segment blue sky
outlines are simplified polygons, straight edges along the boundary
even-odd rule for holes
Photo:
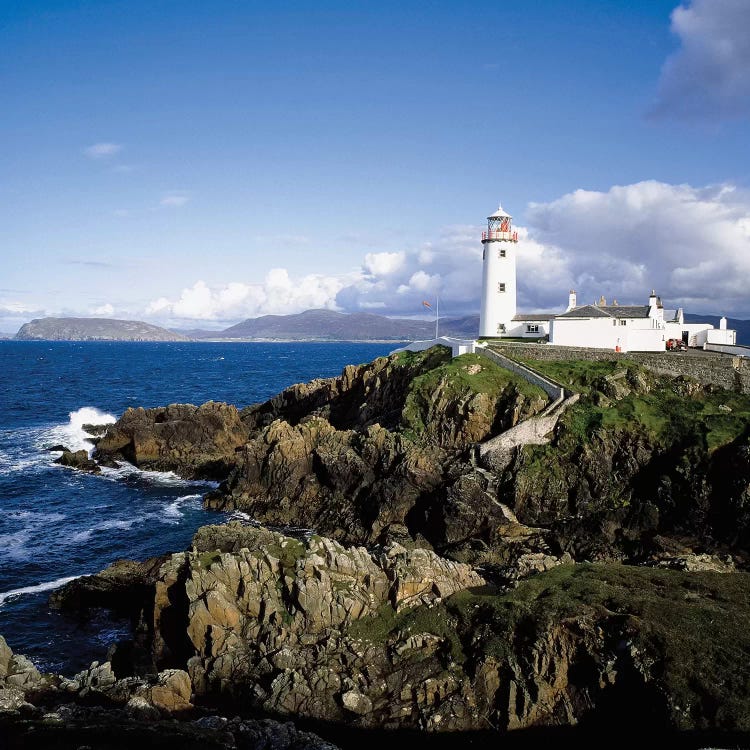
[[[422,299],[439,293],[449,314],[477,311],[481,269],[480,226],[501,200],[523,235],[519,248],[520,304],[527,310],[561,307],[572,285],[587,299],[601,294],[639,303],[656,286],[667,301],[692,311],[750,316],[750,157],[750,4],[745,0],[596,1],[284,3],[224,2],[0,2],[0,331],[14,331],[25,320],[47,314],[111,315],[184,326],[219,327],[253,315],[324,307],[408,315],[420,313]]]

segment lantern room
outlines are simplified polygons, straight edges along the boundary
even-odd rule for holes
[[[482,243],[493,241],[503,241],[518,242],[517,232],[512,229],[512,217],[499,206],[496,212],[487,217],[488,225],[487,230],[482,233]]]

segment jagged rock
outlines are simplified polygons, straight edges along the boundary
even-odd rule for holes
[[[96,462],[90,459],[87,450],[81,450],[72,452],[66,449],[60,457],[54,461],[55,463],[89,473],[98,473],[102,470]]]
[[[81,429],[86,433],[92,436],[99,437],[103,436],[107,431],[110,426],[110,423],[104,424],[93,424],[89,423],[87,424],[83,424]]]
[[[31,712],[26,717],[10,714],[0,714],[0,736],[13,748],[32,747],[36,750],[54,750],[65,748],[143,747],[164,750],[235,750],[240,747],[246,750],[336,750],[335,746],[312,733],[300,731],[290,722],[282,723],[268,719],[260,720],[234,718],[229,720],[218,716],[206,717],[193,721],[176,721],[162,717],[146,703],[134,698],[131,704],[126,710],[108,709],[94,706],[62,705],[54,711]]]
[[[398,540],[410,545],[439,548],[442,524],[437,516],[460,471],[447,476],[446,467],[455,461],[467,469],[465,449],[541,410],[547,401],[544,392],[519,386],[513,375],[476,354],[452,361],[448,349],[438,347],[424,352],[399,354],[360,366],[347,366],[339,377],[295,385],[265,403],[237,411],[233,407],[211,403],[202,406],[174,405],[160,409],[128,410],[100,439],[94,456],[101,462],[121,457],[145,469],[173,470],[186,477],[207,477],[226,480],[205,498],[206,507],[220,510],[241,509],[265,524],[305,526],[350,544],[372,544]],[[455,529],[454,536],[470,530]]]
[[[0,686],[0,713],[17,711],[26,703],[25,692],[19,687],[10,685],[8,686]]]
[[[165,557],[149,559],[141,563],[128,560],[117,560],[104,570],[94,575],[79,577],[52,592],[49,598],[50,605],[56,609],[79,611],[90,608],[103,607],[125,614],[137,616],[151,594],[160,568]]]
[[[174,404],[165,408],[145,409],[128,409],[116,424],[108,426],[106,433],[98,443],[94,454],[96,458],[123,458],[141,468],[159,470],[174,470],[189,478],[224,478],[233,459],[234,451],[245,442],[248,434],[235,407],[215,402],[209,402],[198,407],[187,404]]]
[[[736,568],[730,556],[721,557],[717,555],[702,553],[696,554],[691,553],[670,557],[663,557],[648,564],[655,567],[666,568],[674,570],[681,570],[689,572],[707,572],[728,573],[735,572]]]
[[[42,678],[42,676],[32,662],[26,656],[11,653],[9,657],[7,645],[4,640],[0,647],[5,643],[4,656],[0,653],[0,677],[5,671],[4,678],[5,684],[10,687],[17,687],[26,690],[38,685]],[[7,656],[7,660],[3,671],[3,663]]]
[[[99,692],[103,692],[115,685],[117,679],[109,662],[101,664],[96,661],[91,664],[89,668],[75,675],[72,680],[79,694],[86,695],[93,690]]]
[[[372,710],[372,701],[365,695],[353,689],[342,694],[341,700],[344,707],[353,713],[359,715],[364,715],[369,714]]]
[[[130,698],[125,706],[126,713],[131,717],[139,721],[149,722],[158,721],[161,717],[161,713],[158,708],[153,705],[144,697],[137,695]]]
[[[8,666],[13,654],[4,637],[0,634],[0,681],[4,680],[8,673]]]

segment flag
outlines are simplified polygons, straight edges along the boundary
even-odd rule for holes
[[[424,307],[431,309],[432,308],[431,304],[427,301],[423,301],[422,303]]]

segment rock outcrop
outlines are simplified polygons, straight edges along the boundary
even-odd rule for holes
[[[234,453],[247,439],[247,432],[235,407],[213,402],[209,402],[198,407],[187,404],[174,404],[165,408],[143,409],[128,409],[116,424],[109,426],[97,444],[95,458],[121,458],[143,469],[174,471],[185,477],[203,479],[224,478],[234,462]]]
[[[183,670],[165,670],[147,679],[130,677],[118,680],[110,663],[94,663],[86,670],[71,678],[48,674],[42,675],[26,657],[13,653],[0,635],[0,745],[11,748],[33,747],[39,750],[67,747],[118,747],[201,748],[224,750],[275,748],[279,750],[335,750],[335,746],[310,733],[297,730],[291,722],[284,724],[270,720],[230,719],[197,710],[192,702],[193,692],[189,675]]]
[[[750,731],[744,660],[740,657],[750,645],[744,625],[750,599],[750,574],[733,572],[681,571],[619,565],[559,564],[505,591],[488,584],[475,570],[422,549],[407,550],[395,544],[370,551],[314,535],[298,538],[235,522],[199,529],[190,551],[174,554],[163,562],[153,586],[152,650],[160,676],[146,684],[134,678],[118,679],[109,665],[96,665],[75,678],[75,691],[101,694],[134,712],[191,710],[187,703],[217,705],[244,715],[254,712],[314,720],[366,729],[419,729],[431,731],[494,731],[595,722],[625,730],[636,714],[647,728],[673,731],[720,730]]]
[[[100,466],[94,461],[90,459],[87,451],[82,449],[74,452],[64,449],[62,455],[54,462],[63,466],[90,473],[99,473],[101,470]]]
[[[365,544],[397,542],[441,549],[478,536],[487,543],[502,515],[487,487],[488,481],[470,466],[470,446],[544,409],[547,395],[485,359],[471,354],[451,361],[449,350],[438,347],[427,352],[398,354],[357,367],[347,366],[340,377],[295,385],[265,403],[237,411],[233,407],[211,403],[199,407],[175,405],[161,409],[131,409],[99,440],[95,454],[98,460],[125,459],[143,468],[174,470],[183,476],[224,479],[219,489],[205,497],[209,509],[241,509],[263,523],[309,527],[347,543]],[[468,491],[467,479],[473,476],[477,489]]]

